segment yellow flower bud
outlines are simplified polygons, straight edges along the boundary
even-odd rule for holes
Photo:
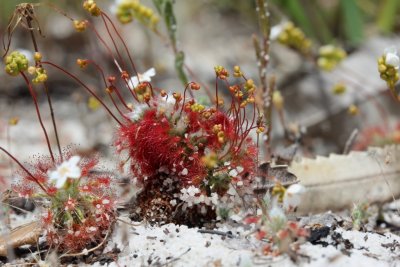
[[[349,114],[354,116],[357,115],[358,115],[359,111],[358,107],[355,105],[353,104],[349,106],[348,111]]]
[[[83,21],[75,20],[73,22],[75,30],[78,32],[82,32],[86,30],[87,26],[87,21]]]
[[[88,64],[88,60],[84,59],[77,59],[77,60],[76,62],[79,67],[83,69],[84,68],[86,68]]]
[[[36,67],[34,66],[29,66],[27,71],[28,71],[29,74],[34,75],[36,72]]]
[[[92,97],[89,97],[88,101],[88,105],[89,109],[91,109],[93,111],[97,110],[100,106],[101,105],[100,103],[95,97],[91,96]]]
[[[203,156],[201,160],[204,165],[208,168],[211,169],[217,166],[218,162],[218,158],[216,154],[213,152],[207,155]]]
[[[273,93],[273,95],[272,100],[273,104],[277,110],[282,110],[282,109],[284,105],[284,99],[280,92],[280,91],[275,90]]]
[[[261,126],[257,128],[256,133],[259,134],[265,131],[265,127]]]
[[[345,93],[346,89],[346,86],[342,83],[338,83],[334,85],[332,89],[332,92],[337,95],[339,95]]]
[[[42,57],[42,54],[39,52],[35,52],[34,55],[34,59],[36,62],[41,61]]]
[[[10,126],[14,126],[18,124],[19,120],[19,117],[13,117],[9,119],[8,123]]]

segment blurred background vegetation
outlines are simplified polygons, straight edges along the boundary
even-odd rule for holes
[[[363,60],[361,64],[351,68],[362,74],[357,77],[379,77],[376,68],[376,59],[384,50],[379,46],[389,37],[396,37],[400,32],[400,0],[268,0],[273,25],[291,21],[302,30],[313,42],[313,49],[328,43],[342,47],[348,52],[358,52],[363,50],[363,45],[371,44],[368,51],[361,55]],[[187,56],[186,62],[195,71],[196,77],[208,84],[212,84],[214,78],[212,68],[218,64],[229,66],[240,64],[252,77],[256,77],[255,57],[250,34],[258,32],[254,0],[174,0],[177,25],[177,38],[180,48]],[[326,117],[333,118],[329,124],[319,122],[314,131],[311,127],[314,122],[307,126],[311,135],[322,140],[320,144],[329,148],[321,154],[340,150],[354,128],[358,118],[353,117],[355,124],[344,125],[348,118],[347,109],[342,108],[351,103],[361,104],[359,89],[343,97],[331,96],[330,87],[339,82],[348,71],[342,71],[323,80],[320,73],[300,55],[295,55],[293,51],[282,49],[279,44],[271,48],[271,68],[277,75],[277,86],[287,100],[286,111],[290,120],[296,121],[305,107],[312,107],[316,110],[328,109]],[[46,57],[58,62],[66,68],[76,71],[75,59],[87,55],[95,55],[97,61],[106,68],[112,68],[109,59],[97,42],[90,42],[92,34],[76,34],[70,22],[51,9],[45,7],[45,2],[52,3],[76,19],[89,18],[82,8],[82,0],[1,0],[0,17],[0,33],[7,41],[7,24],[15,9],[16,5],[22,2],[41,3],[43,7],[34,9],[38,14],[40,25],[46,38],[38,38],[41,50],[46,52]],[[165,88],[179,88],[180,84],[173,68],[173,54],[167,41],[161,39],[135,20],[133,25],[117,25],[136,57],[135,59],[142,71],[154,66],[157,70],[157,75],[154,79],[159,86]],[[70,96],[75,84],[52,73],[52,80],[48,83],[56,96]],[[26,86],[19,80],[14,79],[10,82],[4,82],[0,87],[0,92],[11,97],[27,94]],[[21,48],[33,49],[27,32],[18,26],[14,33],[11,49]],[[93,70],[88,70],[80,74],[103,93],[101,81]],[[374,89],[385,85],[380,81],[369,84],[361,78],[356,87],[370,87]],[[96,0],[101,7],[111,15],[111,7],[115,0]],[[303,92],[299,85],[301,81],[306,81],[310,78],[306,87],[317,87],[315,92]],[[88,97],[83,92],[74,93],[74,97],[85,102]],[[156,11],[152,0],[140,0],[140,2]],[[332,109],[338,102],[343,103],[341,112]],[[160,32],[166,34],[165,25],[160,22]],[[362,129],[361,123],[365,123],[365,115],[357,126]],[[328,139],[333,140],[334,146],[328,147]],[[399,45],[390,39],[386,44]],[[365,59],[371,59],[371,65],[365,64]],[[102,29],[101,20],[97,20],[99,28]],[[372,42],[378,38],[382,43]],[[367,106],[364,111],[371,110]]]
[[[367,34],[381,33],[386,34],[398,33],[400,30],[400,0],[270,0],[269,3],[274,24],[287,20],[293,21],[297,26],[301,27],[308,37],[321,44],[332,43],[338,42],[348,48],[354,48],[362,42]],[[254,19],[254,13],[255,5],[254,1],[232,0],[202,0],[192,4],[203,6],[207,4],[218,10],[223,14],[229,14],[236,13],[243,18]],[[19,0],[3,0],[1,4],[0,15],[0,25],[4,28],[16,5],[22,2]],[[62,8],[68,7],[70,9],[81,10],[81,1],[56,0],[50,0],[49,3],[53,3]],[[114,0],[100,0],[104,4],[108,3],[111,4]],[[176,4],[184,0],[175,0]],[[25,1],[34,3],[39,1]]]
[[[302,28],[306,35],[321,44],[333,43],[337,42],[343,45],[348,49],[353,48],[362,43],[366,35],[378,33],[386,34],[397,33],[400,31],[400,0],[269,0],[273,22],[276,24],[283,20],[289,20],[294,22],[298,26]],[[249,17],[254,17],[254,10],[255,6],[254,1],[230,0],[213,0],[209,2],[215,5],[224,12],[237,12]]]

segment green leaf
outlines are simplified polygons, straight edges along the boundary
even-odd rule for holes
[[[177,30],[176,20],[175,16],[173,12],[173,6],[171,1],[167,1],[165,2],[164,11],[164,17],[165,21],[170,37],[170,38],[175,44],[176,40],[176,28]]]
[[[303,7],[302,3],[298,0],[275,0],[274,2],[282,7],[287,11],[294,22],[296,24],[300,26],[308,36],[310,36],[315,37],[315,36],[312,25]]]
[[[344,30],[346,38],[348,39],[351,44],[359,44],[363,39],[363,19],[361,11],[354,0],[340,0],[340,8],[342,13],[343,23]]]
[[[183,52],[178,50],[176,43],[176,38],[177,24],[173,9],[173,0],[153,0],[153,2],[161,16],[163,17],[168,33],[171,42],[174,49],[175,55],[175,69],[180,80],[185,86],[188,82],[188,78],[184,70],[184,60],[185,56]]]
[[[393,29],[395,25],[396,19],[396,15],[400,8],[400,1],[398,0],[386,0],[383,4],[377,20],[377,22],[379,29],[383,31],[385,33],[390,33]]]
[[[188,83],[188,79],[185,73],[183,68],[184,66],[184,62],[185,56],[183,52],[181,51],[180,51],[176,54],[175,61],[175,68],[179,78],[181,82],[185,85]]]

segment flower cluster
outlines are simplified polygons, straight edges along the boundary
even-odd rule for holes
[[[98,6],[94,0],[85,0],[83,4],[83,8],[89,12],[92,16],[100,16],[101,12],[101,10]]]
[[[9,75],[16,76],[21,72],[22,72],[28,69],[28,60],[25,55],[17,51],[15,51],[11,53],[6,57],[5,61],[6,67],[5,65],[5,70]]]
[[[399,79],[399,72],[398,72],[400,64],[400,58],[395,48],[390,48],[385,50],[384,55],[381,56],[378,60],[378,70],[380,74],[381,79],[385,81],[394,94],[394,95],[398,96],[395,92],[394,87],[397,82]]]
[[[111,192],[111,178],[92,174],[91,171],[97,164],[97,159],[83,160],[78,156],[74,156],[68,155],[65,161],[58,163],[53,163],[50,159],[44,158],[39,159],[32,167],[30,171],[25,173],[20,184],[14,184],[14,190],[22,196],[33,199],[40,199],[46,208],[42,218],[44,228],[47,240],[49,245],[61,251],[75,252],[79,252],[93,244],[100,242],[112,225],[115,214],[115,206]]]
[[[48,77],[47,73],[45,69],[41,67],[35,67],[31,66],[28,68],[28,72],[35,77],[32,80],[33,83],[42,83],[46,81],[47,81]]]
[[[312,45],[311,40],[307,39],[305,35],[302,30],[294,26],[294,24],[290,22],[289,22],[282,26],[282,28],[279,33],[277,38],[278,42],[295,50],[307,56],[310,52],[311,46]]]
[[[333,70],[340,62],[346,58],[346,52],[342,49],[338,47],[336,47],[332,45],[326,45],[319,48],[319,53],[317,63],[318,65],[322,70],[329,71]]]
[[[136,19],[144,25],[148,26],[151,29],[155,29],[159,21],[159,17],[153,12],[153,10],[147,7],[142,4],[137,0],[116,0],[116,4],[113,8],[117,18],[120,22],[124,24],[129,23],[135,19]]]

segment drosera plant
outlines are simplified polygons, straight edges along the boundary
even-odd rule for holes
[[[143,191],[137,196],[136,215],[141,219],[145,218],[151,221],[183,223],[190,225],[201,224],[216,218],[215,207],[223,198],[231,187],[239,191],[243,188],[249,187],[257,166],[257,148],[249,136],[253,130],[260,134],[264,127],[254,108],[252,114],[245,110],[247,105],[255,106],[254,94],[255,90],[254,82],[244,76],[239,67],[234,68],[234,76],[242,78],[242,82],[231,84],[228,80],[229,72],[221,66],[215,67],[216,81],[215,95],[216,101],[214,106],[205,106],[194,99],[186,97],[188,90],[199,90],[201,85],[192,82],[187,85],[183,94],[176,92],[169,94],[163,91],[149,99],[144,98],[144,103],[128,114],[131,120],[118,128],[115,144],[118,152],[126,150],[131,170]],[[226,105],[218,94],[220,80],[224,86],[223,88],[231,93],[231,102]],[[150,83],[145,82],[138,85],[137,90],[144,93],[152,91]]]
[[[35,64],[31,67],[26,56],[18,51],[14,51],[5,56],[5,72],[12,76],[21,76],[27,85],[33,101],[40,125],[43,131],[49,152],[49,156],[42,155],[37,157],[30,166],[25,166],[16,158],[4,148],[0,147],[1,151],[8,155],[20,168],[18,174],[21,180],[13,185],[12,190],[22,197],[33,199],[44,211],[41,218],[43,231],[50,249],[54,249],[58,252],[65,253],[61,256],[69,256],[86,255],[88,250],[104,242],[111,230],[116,217],[116,200],[112,190],[112,177],[92,173],[98,162],[97,156],[91,156],[87,159],[81,159],[81,157],[70,152],[62,152],[57,138],[59,154],[54,153],[42,118],[36,94],[32,83],[44,83],[48,80],[47,72],[42,66],[46,64],[58,67],[50,62],[42,61],[42,55],[38,52],[36,39],[32,36],[35,51],[34,58]],[[96,97],[100,103],[104,104],[88,87],[83,86]],[[67,70],[64,71],[79,82],[82,82]],[[118,121],[111,111],[106,107],[110,114]],[[33,76],[32,80],[28,79],[29,74]]]
[[[228,80],[229,72],[221,66],[215,67],[216,83],[212,106],[207,106],[187,96],[191,91],[200,89],[200,85],[193,82],[187,83],[183,93],[175,92],[169,94],[164,90],[154,87],[151,83],[152,70],[143,74],[137,72],[131,55],[124,41],[111,20],[95,1],[84,1],[83,7],[94,17],[101,17],[113,46],[108,46],[103,36],[89,23],[85,23],[85,27],[92,29],[99,40],[106,48],[109,55],[115,64],[120,75],[106,75],[104,70],[95,61],[88,59],[78,59],[77,63],[82,69],[92,65],[101,75],[108,95],[118,114],[115,115],[108,109],[118,125],[115,143],[118,152],[127,151],[127,160],[133,175],[144,190],[138,195],[136,204],[138,217],[163,222],[173,222],[191,224],[200,224],[215,217],[214,205],[217,199],[224,196],[232,186],[246,187],[250,183],[257,165],[257,148],[248,135],[254,130],[258,134],[264,131],[263,121],[255,107],[255,85],[253,79],[247,79],[238,66],[234,68],[233,75],[242,81],[231,85]],[[46,61],[41,64],[52,66],[62,71],[87,89],[99,101],[94,91],[87,87],[77,76],[53,63]],[[127,65],[116,43],[117,39],[121,42],[129,59],[134,75],[130,75],[126,69]],[[122,81],[134,99],[135,105],[128,104],[120,92],[119,85]],[[231,94],[231,102],[224,106],[224,102],[219,93],[221,85]],[[79,26],[79,31],[83,30],[80,24],[70,17],[75,27]],[[196,215],[202,215],[206,219],[195,222]],[[120,101],[114,101],[113,94],[117,96]],[[106,102],[99,102],[106,108]],[[111,52],[114,48],[116,56]],[[252,106],[251,112],[247,107]]]
[[[6,150],[0,146],[0,150],[9,156],[21,169],[17,174],[20,178],[18,182],[14,182],[12,190],[20,196],[34,200],[39,207],[43,209],[42,218],[42,228],[46,237],[49,247],[57,251],[68,253],[80,252],[100,242],[111,229],[116,216],[115,199],[112,193],[111,186],[112,181],[111,177],[93,174],[91,170],[97,165],[97,158],[83,159],[68,152],[64,154],[65,161],[60,160],[53,162],[51,158],[44,156],[38,157],[29,167],[25,166]]]
[[[358,231],[361,230],[368,221],[368,220],[371,215],[369,211],[369,204],[367,203],[361,203],[357,204],[354,204],[351,212],[351,216],[353,227],[353,229]]]
[[[288,254],[295,262],[297,255],[297,251],[300,245],[305,242],[308,235],[308,230],[300,226],[299,223],[290,218],[290,213],[296,209],[301,202],[301,199],[306,189],[302,185],[296,184],[290,185],[287,189],[278,183],[276,185],[261,198],[260,197],[258,203],[259,209],[258,216],[251,215],[244,219],[244,222],[255,227],[254,235],[258,239],[265,242],[261,249],[262,254],[271,256],[275,256],[283,254]]]

